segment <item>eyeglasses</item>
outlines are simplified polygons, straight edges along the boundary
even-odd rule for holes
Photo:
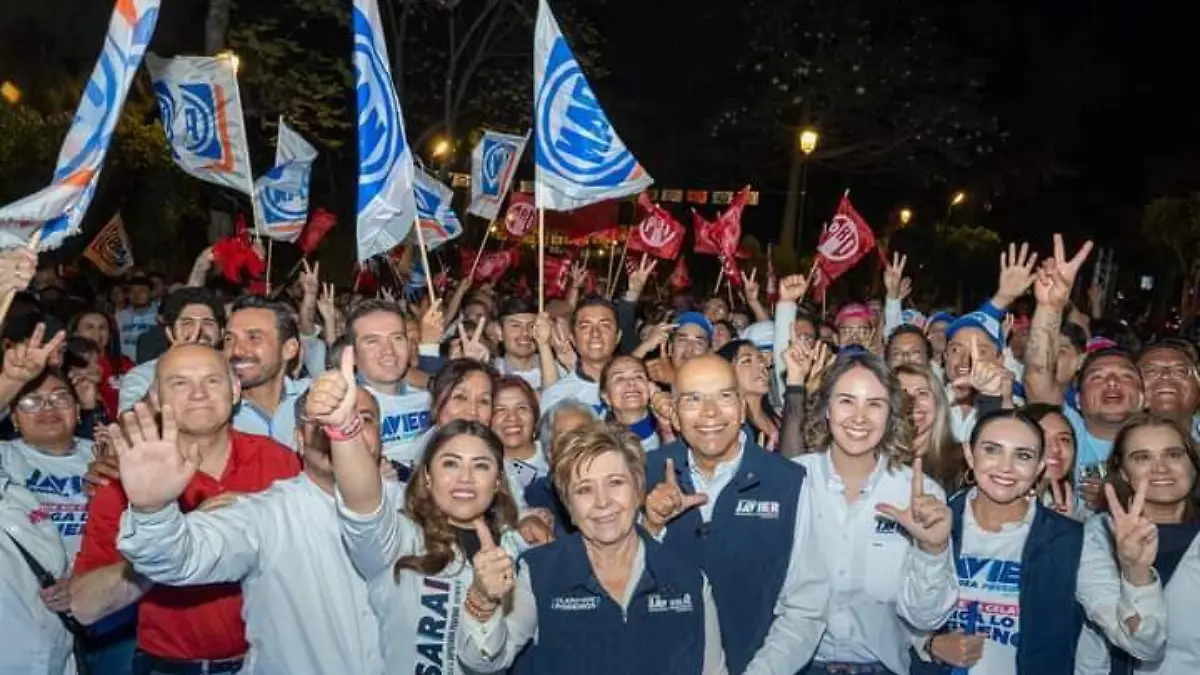
[[[1147,380],[1164,379],[1168,378],[1173,379],[1185,379],[1192,375],[1193,371],[1192,367],[1188,365],[1176,365],[1172,366],[1148,366],[1141,368],[1142,377]]]
[[[39,394],[29,394],[18,400],[17,405],[19,411],[29,413],[39,412],[48,408],[64,409],[75,405],[75,399],[71,392],[64,390],[57,390],[45,395]]]
[[[697,392],[687,392],[678,395],[676,403],[680,411],[694,412],[701,409],[705,401],[710,401],[722,408],[734,408],[740,404],[739,395],[737,389],[727,389],[713,394],[704,394]]]

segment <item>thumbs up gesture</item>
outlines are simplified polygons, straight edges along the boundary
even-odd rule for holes
[[[707,503],[708,495],[701,493],[687,495],[682,492],[677,481],[673,459],[667,458],[665,468],[665,479],[654,488],[646,497],[644,510],[645,514],[644,526],[653,534],[657,535],[669,522],[691,508]]]
[[[336,429],[344,429],[350,426],[357,416],[357,388],[355,384],[355,355],[353,347],[347,347],[342,351],[340,367],[335,370],[326,371],[311,385],[304,411],[307,418],[324,426]]]
[[[472,590],[486,599],[494,606],[498,606],[514,588],[513,560],[505,549],[497,545],[485,520],[481,517],[474,520],[474,526],[482,547],[472,560],[474,575]]]

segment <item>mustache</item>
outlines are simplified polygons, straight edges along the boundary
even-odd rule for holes
[[[259,365],[262,363],[259,359],[252,357],[234,357],[229,360],[230,365],[234,367],[245,364],[250,364]]]

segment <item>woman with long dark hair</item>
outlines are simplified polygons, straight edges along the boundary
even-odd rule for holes
[[[656,417],[651,410],[650,402],[653,389],[645,362],[631,356],[615,356],[603,369],[600,380],[602,402],[607,406],[610,420],[620,423],[637,436],[644,451],[657,450],[661,444]]]
[[[1073,486],[1075,472],[1076,438],[1069,421],[1062,412],[1061,406],[1039,403],[1025,406],[1022,410],[1039,423],[1044,435],[1046,448],[1045,470],[1037,488],[1043,505],[1084,523],[1091,514],[1085,504],[1077,505]]]
[[[339,492],[338,503],[343,541],[359,573],[367,580],[370,605],[378,619],[386,673],[459,672],[454,646],[463,602],[482,593],[474,577],[477,560],[495,542],[515,558],[524,547],[515,529],[517,512],[504,472],[504,448],[496,435],[479,421],[457,419],[440,426],[429,439],[406,490],[403,512],[388,508],[378,462],[366,453],[349,453],[338,447],[338,431],[333,436],[333,467]]]
[[[771,403],[769,396],[771,383],[770,368],[770,358],[765,356],[751,341],[738,339],[727,343],[717,354],[734,366],[739,390],[745,403],[745,424],[750,437],[762,447],[773,450],[778,447],[780,436],[781,418]]]

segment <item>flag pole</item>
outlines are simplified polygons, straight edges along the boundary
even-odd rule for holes
[[[273,245],[274,239],[268,236],[266,267],[266,276],[265,280],[266,288],[266,293],[269,297],[271,293],[271,277],[273,254]]]
[[[487,243],[490,237],[492,224],[490,222],[485,231],[485,236],[480,245],[469,273],[466,279],[472,279],[483,254]]]
[[[720,268],[718,278],[715,286],[713,292],[714,297],[719,291],[721,286],[724,279],[724,265],[722,264]]]
[[[14,290],[4,295],[0,302],[0,324],[2,324],[8,313],[15,299],[16,291]],[[36,255],[38,252],[38,247],[42,238],[45,225],[44,222],[32,235],[27,245]]]
[[[538,209],[538,277],[539,299],[539,314],[545,313],[545,237],[544,208],[539,205]]]
[[[422,263],[429,292],[431,305],[437,301],[436,293],[433,285],[432,272],[430,265],[421,225],[419,218],[414,224],[417,234],[418,243],[420,250]]]
[[[612,278],[616,256],[615,250],[616,246],[615,240],[609,247],[609,262],[605,280],[607,288],[611,288],[612,282]]]
[[[622,253],[613,278],[609,284],[608,295],[610,300],[614,297],[617,283],[622,275],[629,245],[630,239],[628,233],[622,251]]]

